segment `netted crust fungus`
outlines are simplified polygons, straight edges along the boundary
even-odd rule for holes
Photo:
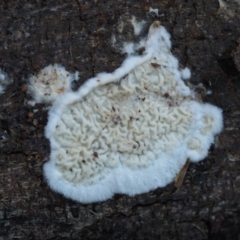
[[[170,35],[159,21],[155,21],[150,27],[145,46],[145,53],[141,56],[133,56],[126,59],[120,68],[111,73],[102,73],[88,80],[78,91],[64,94],[57,99],[49,113],[49,119],[45,133],[51,144],[51,154],[50,159],[44,166],[44,174],[51,188],[67,197],[80,202],[87,203],[105,200],[111,198],[116,192],[131,195],[143,193],[161,187],[165,186],[173,180],[188,159],[193,162],[198,162],[206,157],[210,146],[214,141],[214,135],[220,132],[222,128],[222,111],[213,105],[200,103],[197,99],[194,92],[184,83],[183,79],[191,76],[187,69],[183,73],[178,66],[178,61],[170,52],[171,46]]]

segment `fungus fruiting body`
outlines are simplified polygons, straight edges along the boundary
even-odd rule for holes
[[[71,90],[71,85],[72,81],[77,80],[79,79],[78,72],[74,74],[69,73],[64,67],[59,64],[53,64],[55,65],[50,64],[50,65],[41,70],[37,75],[33,75],[29,78],[28,83],[29,81],[28,88],[28,92],[33,98],[33,100],[29,102],[31,105],[35,105],[37,103],[51,103],[60,95]]]
[[[45,176],[51,188],[67,197],[80,202],[86,203],[106,200],[118,193],[133,195],[143,193],[166,185],[172,181],[188,159],[193,162],[198,162],[206,157],[210,146],[214,141],[214,135],[220,132],[222,128],[222,111],[213,105],[200,103],[193,90],[186,86],[183,80],[190,77],[189,69],[179,70],[178,61],[170,52],[171,47],[170,34],[156,21],[151,25],[145,44],[145,52],[140,56],[132,56],[127,58],[120,67],[112,73],[101,73],[85,82],[77,92],[69,92],[58,97],[54,103],[49,113],[49,120],[44,133],[51,143],[51,152],[50,159],[44,166]]]

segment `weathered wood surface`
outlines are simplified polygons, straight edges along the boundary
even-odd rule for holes
[[[14,81],[0,98],[0,239],[185,239],[240,239],[240,85],[240,74],[234,64],[239,64],[239,54],[237,48],[240,35],[240,6],[234,0],[219,4],[218,0],[144,0],[109,1],[97,0],[73,1],[35,0],[0,0],[0,66]],[[113,70],[120,65],[125,56],[111,45],[111,35],[115,35],[119,45],[124,41],[137,40],[132,27],[128,20],[133,14],[140,20],[144,19],[148,22],[141,35],[146,35],[148,26],[156,17],[146,13],[150,7],[159,9],[159,18],[173,36],[173,53],[178,56],[182,65],[191,67],[192,73],[191,83],[203,83],[206,88],[212,90],[213,94],[205,96],[205,100],[221,107],[224,112],[225,131],[217,138],[216,145],[210,149],[208,158],[199,164],[190,164],[182,185],[179,189],[174,189],[174,183],[165,188],[134,197],[118,195],[107,202],[84,205],[69,200],[50,190],[43,178],[42,167],[49,155],[49,143],[44,137],[44,127],[47,121],[47,115],[43,105],[30,106],[26,105],[27,96],[25,86],[28,75],[37,73],[41,69],[51,63],[60,63],[70,71],[79,70],[82,82],[99,72]]]

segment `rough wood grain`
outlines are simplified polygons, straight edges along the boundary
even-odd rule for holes
[[[240,128],[240,74],[235,67],[232,52],[237,49],[237,40],[240,36],[240,7],[236,1],[225,1],[225,6],[220,6],[218,0],[139,0],[113,0],[88,0],[56,1],[34,0],[28,1],[0,0],[0,68],[10,76],[13,82],[0,97],[0,239],[172,239],[240,239]],[[213,94],[205,96],[205,100],[221,107],[224,111],[225,131],[217,138],[216,145],[210,149],[208,158],[198,164],[190,164],[181,188],[175,190],[174,183],[165,188],[133,197],[118,195],[111,200],[101,203],[85,205],[68,200],[50,190],[42,177],[42,167],[49,155],[49,143],[44,137],[44,129],[47,119],[47,113],[44,109],[45,105],[27,106],[26,101],[29,97],[26,93],[26,80],[30,74],[34,74],[50,63],[61,63],[69,71],[79,70],[81,77],[81,83],[98,72],[111,71],[120,65],[125,56],[111,45],[111,35],[115,35],[117,41],[116,46],[120,46],[123,41],[137,40],[129,20],[133,14],[140,20],[144,19],[148,22],[141,35],[145,35],[148,27],[155,18],[159,19],[172,35],[173,43],[173,52],[180,60],[182,66],[191,67],[193,84],[203,83],[206,88],[212,90]],[[159,17],[147,13],[150,7],[159,9]]]

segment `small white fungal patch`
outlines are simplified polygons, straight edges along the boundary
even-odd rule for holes
[[[51,143],[51,152],[50,159],[44,166],[44,174],[51,188],[67,197],[80,202],[87,203],[105,200],[111,198],[116,192],[131,195],[143,193],[169,184],[182,168],[188,158],[191,162],[198,162],[207,156],[209,147],[214,141],[214,135],[219,133],[222,128],[222,110],[212,105],[199,102],[196,95],[184,82],[182,78],[190,77],[188,70],[180,71],[178,61],[170,52],[171,44],[169,32],[156,21],[151,25],[145,45],[145,53],[141,56],[132,56],[127,58],[120,67],[112,73],[102,73],[90,79],[75,92],[65,93],[56,100],[49,113],[49,120],[44,133]]]
[[[139,22],[137,21],[135,16],[132,16],[132,19],[130,21],[134,29],[134,33],[135,35],[139,35],[141,32],[144,25],[145,23],[146,25],[146,21],[144,20],[143,20]]]
[[[6,87],[10,82],[10,81],[6,73],[4,73],[0,68],[0,95],[3,94]]]
[[[207,95],[211,95],[212,94],[212,90],[207,90],[206,93]]]
[[[77,72],[73,74],[69,73],[64,67],[58,64],[53,64],[55,65],[50,65],[41,70],[36,76],[34,75],[29,78],[28,83],[28,93],[33,97],[33,101],[30,101],[29,104],[34,105],[37,103],[51,103],[60,95],[66,92],[71,91],[71,85],[72,81],[80,79],[79,78],[79,73]]]
[[[191,73],[189,68],[183,68],[185,69],[181,70],[181,75],[182,79],[189,79],[191,77]]]
[[[150,6],[149,11],[148,13],[152,15],[159,16],[159,10],[157,9],[155,9],[151,7]]]

